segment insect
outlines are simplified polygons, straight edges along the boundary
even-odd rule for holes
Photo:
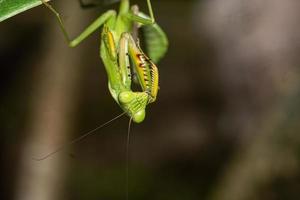
[[[104,64],[108,78],[108,88],[113,98],[121,108],[134,122],[139,123],[144,120],[146,113],[146,108],[148,104],[153,103],[156,99],[159,88],[159,76],[156,64],[167,51],[168,41],[166,35],[158,25],[156,24],[150,0],[146,0],[149,12],[149,16],[139,11],[137,6],[130,7],[130,0],[121,0],[118,14],[115,10],[109,10],[102,14],[93,22],[78,36],[75,39],[71,40],[66,30],[62,20],[58,12],[48,3],[44,0],[41,0],[43,4],[49,8],[55,15],[59,23],[65,37],[70,47],[74,47],[103,25],[101,37],[100,56]],[[140,46],[139,42],[134,39],[134,35],[140,27],[145,28],[144,32],[145,42],[149,55],[149,57],[144,53]],[[132,82],[135,82],[140,87],[140,91],[132,91]]]

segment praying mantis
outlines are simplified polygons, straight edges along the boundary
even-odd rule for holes
[[[147,105],[154,102],[156,100],[159,87],[159,75],[156,63],[163,57],[167,50],[168,46],[168,40],[166,35],[157,23],[156,25],[152,8],[151,1],[147,0],[149,16],[139,11],[136,5],[130,7],[130,0],[120,0],[119,13],[114,10],[109,10],[102,14],[93,22],[80,34],[76,38],[71,40],[66,30],[62,19],[57,11],[48,3],[44,0],[40,1],[53,12],[70,47],[74,47],[86,39],[90,35],[102,26],[100,50],[100,57],[104,64],[108,78],[108,87],[111,95],[116,102],[127,115],[136,123],[141,123],[145,118]],[[149,57],[144,53],[140,46],[138,39],[136,40],[133,35],[136,28],[144,27],[144,33],[145,43],[148,50]],[[132,91],[132,82],[134,82],[140,87],[140,91]]]

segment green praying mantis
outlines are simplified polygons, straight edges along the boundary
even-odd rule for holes
[[[136,5],[130,7],[130,0],[121,0],[118,14],[115,10],[109,10],[102,14],[93,22],[80,34],[75,39],[71,40],[66,30],[62,20],[58,12],[48,3],[44,0],[41,0],[43,4],[51,10],[55,14],[63,33],[70,47],[75,47],[95,31],[102,26],[100,52],[100,56],[104,64],[108,78],[108,88],[113,98],[121,108],[134,122],[139,123],[143,121],[145,117],[147,104],[155,102],[159,88],[159,75],[158,70],[155,64],[163,57],[167,50],[168,46],[168,40],[166,35],[162,30],[155,22],[151,1],[147,0],[149,16],[139,11]],[[144,28],[144,35],[146,47],[148,51],[149,58],[141,49],[138,39],[135,40],[133,36],[136,27],[140,27]],[[141,91],[132,91],[132,82],[137,83],[140,87]]]
[[[124,112],[110,120],[90,131],[49,153],[39,158],[33,158],[38,161],[45,159],[60,151],[66,147],[71,145],[94,133],[99,129],[109,124],[113,121],[126,114],[130,117],[127,135],[127,157],[128,155],[129,137],[131,120],[137,123],[141,122],[145,119],[146,108],[148,104],[152,103],[156,100],[159,87],[159,78],[158,69],[155,64],[165,55],[168,47],[168,40],[166,35],[155,21],[150,0],[146,0],[150,16],[139,11],[136,5],[130,6],[129,0],[121,0],[118,14],[113,10],[107,11],[99,17],[80,34],[75,39],[71,40],[66,30],[62,20],[58,12],[49,4],[45,0],[41,0],[43,4],[51,10],[55,14],[63,33],[70,47],[75,47],[100,27],[103,26],[101,35],[100,56],[104,64],[108,77],[108,87],[111,94],[114,99]],[[149,57],[143,52],[140,46],[138,38],[135,40],[133,35],[137,35],[137,28],[144,28],[144,34],[145,42]],[[132,91],[132,82],[138,83],[141,91]]]

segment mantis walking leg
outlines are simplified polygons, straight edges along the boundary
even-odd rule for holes
[[[155,22],[155,20],[152,8],[151,1],[152,0],[147,0],[147,4],[150,16],[150,18],[144,16],[140,16],[132,13],[127,13],[125,16],[131,20],[134,21],[138,22],[144,25],[154,24]]]
[[[155,20],[150,0],[147,0],[147,3],[150,16],[138,11],[138,13],[134,12],[130,13],[127,13],[125,16],[129,19],[136,22],[140,23],[145,26],[142,27],[144,31],[144,35],[145,39],[146,47],[147,52],[151,59],[156,63],[164,56],[168,48],[168,40],[166,35],[163,30],[159,27],[159,25],[155,23]]]
[[[43,0],[41,0],[43,4],[51,10],[54,14],[59,23],[61,29],[67,42],[70,47],[74,47],[76,46],[85,39],[102,25],[111,18],[115,17],[116,16],[116,12],[114,10],[110,10],[106,12],[100,16],[90,25],[78,36],[75,39],[71,40],[66,30],[62,19],[57,11],[49,4]]]

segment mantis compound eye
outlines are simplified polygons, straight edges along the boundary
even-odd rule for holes
[[[131,102],[133,100],[134,96],[132,92],[124,91],[126,92],[121,92],[119,95],[119,101],[124,104]]]
[[[136,123],[140,123],[144,120],[145,116],[145,110],[141,110],[137,112],[132,116],[133,121]]]

